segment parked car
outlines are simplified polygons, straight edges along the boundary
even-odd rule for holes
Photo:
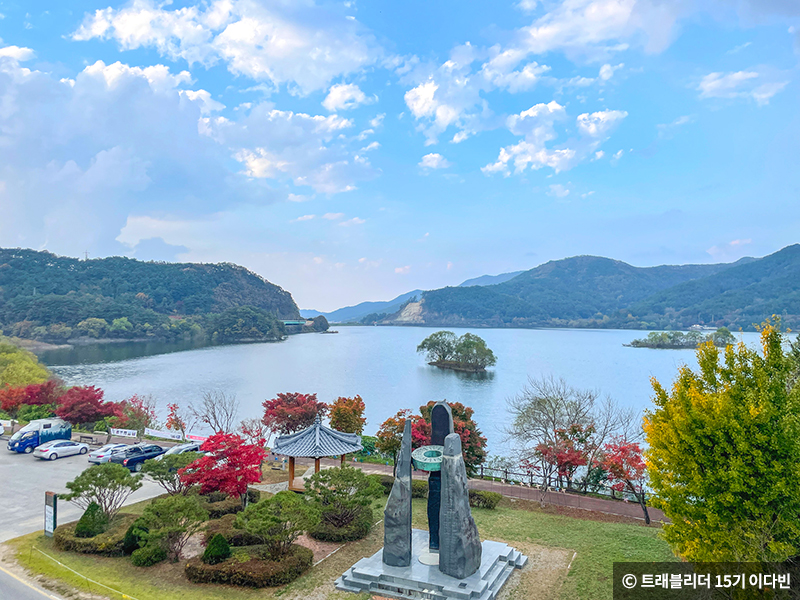
[[[76,442],[68,440],[52,440],[37,447],[33,450],[33,456],[39,458],[49,460],[55,460],[62,457],[80,454],[82,455],[88,453],[89,449],[88,444]]]
[[[155,458],[165,453],[165,449],[159,446],[152,444],[142,444],[129,447],[123,451],[113,454],[110,459],[110,462],[121,464],[130,470],[136,472],[141,471],[143,462],[146,460]]]
[[[179,444],[174,446],[168,450],[163,454],[155,458],[155,460],[161,460],[164,456],[177,454],[181,454],[187,452],[199,452],[201,444],[197,442],[187,442],[189,443]]]
[[[89,463],[99,464],[107,462],[110,460],[112,454],[123,451],[131,445],[121,443],[109,443],[89,453],[88,458]]]
[[[32,421],[11,436],[7,446],[7,450],[22,453],[29,453],[33,452],[35,448],[55,439],[70,440],[72,431],[71,425],[62,419],[54,418],[52,419],[38,419]]]

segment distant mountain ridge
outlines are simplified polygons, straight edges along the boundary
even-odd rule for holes
[[[391,314],[398,311],[408,300],[423,293],[423,290],[418,289],[400,295],[388,301],[367,301],[351,306],[345,307],[329,312],[323,312],[311,309],[300,309],[301,315],[306,318],[311,318],[321,315],[325,316],[329,322],[338,323],[360,322],[365,316],[381,314]],[[491,285],[508,281],[525,271],[516,271],[497,275],[484,275],[461,282],[460,287]]]
[[[563,327],[684,328],[694,324],[752,329],[753,325],[774,314],[781,315],[787,327],[800,325],[800,245],[793,245],[761,259],[744,258],[734,263],[635,267],[624,262],[596,256],[579,256],[549,262],[522,273],[502,283],[480,287],[448,287],[424,292],[419,300],[408,304],[400,311],[382,320],[378,324],[397,324],[443,326],[514,327],[558,326]]]

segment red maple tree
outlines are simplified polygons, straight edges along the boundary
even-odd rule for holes
[[[25,387],[6,387],[1,389],[0,390],[0,409],[13,416],[16,416],[20,406],[25,403],[26,398]]]
[[[645,492],[646,466],[639,444],[628,442],[623,438],[617,438],[604,445],[600,458],[596,464],[606,471],[608,480],[611,484],[612,489],[619,491],[628,490],[636,499],[642,508],[646,523],[651,523],[647,509]]]
[[[165,427],[169,430],[180,432],[185,435],[187,424],[180,414],[180,407],[175,403],[167,404],[168,412]]]
[[[24,404],[31,406],[38,405],[58,405],[61,396],[64,392],[64,388],[55,380],[50,380],[46,382],[38,384],[32,384],[25,387],[25,399]]]
[[[204,494],[217,491],[240,497],[244,506],[246,502],[247,488],[249,484],[259,482],[261,478],[261,465],[267,453],[262,447],[247,443],[237,434],[214,434],[201,445],[201,451],[207,454],[177,472],[185,486],[200,485],[200,492]]]
[[[472,476],[486,457],[486,447],[487,441],[478,428],[473,418],[473,410],[459,402],[448,402],[452,412],[454,433],[458,433],[461,439],[465,464],[468,474]],[[412,417],[412,447],[417,448],[431,443],[431,411],[436,402],[431,401],[426,405],[420,407],[421,416]]]
[[[265,410],[262,422],[273,432],[281,434],[287,434],[302,430],[312,425],[317,415],[324,416],[328,410],[328,406],[323,402],[318,402],[316,394],[288,393],[278,393],[276,398],[264,401],[263,406]]]
[[[69,389],[60,397],[59,404],[55,410],[57,416],[73,424],[85,424],[94,423],[108,417],[122,417],[122,409],[120,403],[108,402],[103,402],[103,391],[93,386],[77,386]]]

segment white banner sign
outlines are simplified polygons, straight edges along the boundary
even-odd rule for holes
[[[189,440],[195,441],[202,442],[206,441],[208,438],[207,436],[203,436],[192,434],[186,434],[186,439]]]
[[[184,440],[182,434],[178,432],[172,432],[159,430],[155,430],[150,428],[145,428],[144,434],[149,436],[173,440],[180,441]]]
[[[10,420],[0,420],[0,426],[5,427],[11,428],[12,426],[12,421]]]
[[[136,438],[138,436],[138,432],[135,430],[111,428],[111,435],[121,437]]]

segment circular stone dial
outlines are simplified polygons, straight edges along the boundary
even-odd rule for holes
[[[440,471],[442,459],[444,447],[439,445],[429,445],[418,448],[412,452],[412,458],[415,468],[426,471]]]

